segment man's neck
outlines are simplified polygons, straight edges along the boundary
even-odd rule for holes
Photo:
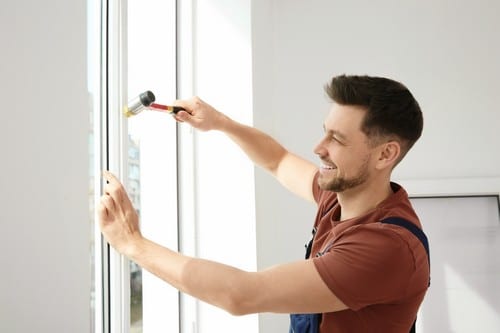
[[[341,212],[340,221],[346,220],[361,216],[374,209],[383,201],[389,197],[393,192],[389,179],[382,182],[377,182],[365,183],[354,188],[338,193],[337,197],[341,208]]]

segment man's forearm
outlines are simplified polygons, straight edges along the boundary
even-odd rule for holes
[[[225,310],[233,314],[238,315],[245,314],[245,307],[242,302],[243,296],[243,286],[249,287],[251,284],[247,282],[249,273],[240,270],[230,266],[211,261],[185,256],[146,239],[142,240],[130,248],[129,253],[125,253],[128,257],[142,267],[171,285],[175,288],[181,291]]]
[[[312,184],[314,176],[317,171],[317,166],[306,160],[290,152],[274,139],[270,136],[259,130],[242,124],[235,121],[212,107],[195,96],[194,98],[187,100],[180,100],[176,102],[181,106],[186,108],[187,111],[182,111],[176,114],[176,120],[189,123],[193,127],[202,131],[217,130],[221,131],[230,137],[247,155],[255,164],[268,171],[275,176],[280,183],[292,192],[309,201],[314,201],[312,194]]]

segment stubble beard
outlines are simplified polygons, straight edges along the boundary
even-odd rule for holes
[[[361,167],[359,172],[356,176],[349,178],[342,177],[336,176],[332,179],[324,179],[320,176],[318,180],[319,185],[321,189],[338,193],[354,188],[366,182],[369,177],[368,166],[367,160]]]

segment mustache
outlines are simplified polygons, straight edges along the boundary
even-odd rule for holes
[[[337,166],[332,160],[324,158],[322,158],[320,159],[323,164],[335,167],[336,168]]]

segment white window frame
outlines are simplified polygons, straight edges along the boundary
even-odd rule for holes
[[[95,82],[94,119],[94,139],[95,164],[95,201],[98,202],[104,184],[100,176],[102,170],[108,169],[117,175],[124,183],[127,178],[128,136],[127,120],[121,113],[108,110],[121,110],[128,100],[127,91],[127,0],[100,0],[99,5],[95,2],[89,3],[89,10],[95,11],[92,15],[95,21],[101,20],[100,39],[100,80]],[[93,333],[126,333],[130,331],[130,273],[128,260],[112,249],[103,239],[95,215],[95,269],[94,324]],[[189,170],[192,164],[192,131],[177,131],[178,140],[183,142],[184,152],[180,158],[186,171],[178,175],[177,189],[180,182],[189,188],[192,180]],[[175,318],[179,318],[179,330],[182,322],[180,313],[184,313],[183,319],[189,318],[194,321],[196,317],[194,300],[176,300],[179,305]],[[183,230],[178,230],[177,240],[194,240],[194,216],[187,213],[182,216],[187,222],[183,224]],[[183,207],[176,206],[188,212],[193,211],[193,193],[187,190],[183,195]],[[192,81],[188,79],[183,81],[183,91],[190,94]],[[194,242],[184,242],[184,250],[189,253],[194,253]],[[183,326],[182,330],[188,333],[187,327],[195,327],[195,323],[190,320],[188,326]],[[183,14],[191,17],[191,8]],[[184,62],[183,67],[190,66],[191,62]],[[152,331],[144,330],[144,333],[152,333]],[[178,15],[178,6],[176,2],[176,10]],[[174,223],[178,224],[179,216]],[[148,325],[154,327],[156,323]]]
[[[99,109],[94,114],[95,139],[96,173],[95,179],[96,201],[101,194],[104,184],[100,175],[103,170],[107,169],[113,172],[121,179],[126,175],[126,167],[124,151],[126,146],[123,133],[126,133],[126,125],[117,112],[108,112],[108,110],[117,110],[126,102],[123,87],[126,77],[123,69],[126,64],[125,53],[120,52],[125,46],[124,36],[121,29],[126,18],[126,2],[118,0],[105,0],[100,2],[100,11],[99,15],[101,24],[100,39],[100,72]],[[102,238],[96,217],[95,230],[95,317],[94,333],[115,333],[128,332],[127,324],[130,317],[128,303],[130,298],[129,285],[129,271],[126,259],[113,250]],[[98,10],[96,5],[93,10]]]

